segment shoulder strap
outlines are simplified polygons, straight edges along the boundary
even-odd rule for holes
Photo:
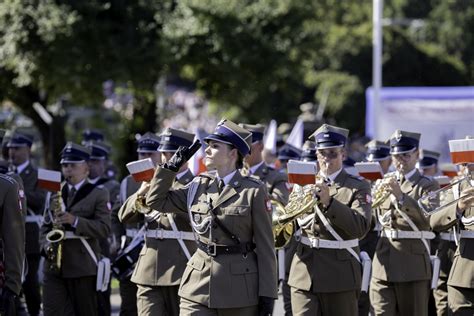
[[[322,212],[319,207],[316,203],[315,209],[318,216],[321,220],[323,223],[325,227],[335,239],[339,241],[343,241],[342,237],[337,233],[331,225],[326,217]],[[345,248],[359,263],[361,262],[358,254],[351,248]]]
[[[186,256],[188,260],[192,257],[191,256],[183,240],[184,239],[178,238],[177,240],[182,249]],[[172,214],[170,213],[165,214],[167,215],[169,221],[173,231],[178,234],[178,230],[176,225]]]

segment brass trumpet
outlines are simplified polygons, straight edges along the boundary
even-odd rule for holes
[[[372,190],[372,208],[378,208],[390,197],[391,193],[391,191],[387,189],[389,188],[386,182],[390,179],[394,179],[398,180],[397,177],[396,173],[391,173],[386,175],[386,177],[374,185],[373,189]]]
[[[49,243],[45,249],[46,254],[50,269],[58,271],[61,269],[62,251],[62,241],[64,240],[65,236],[64,228],[61,224],[57,224],[52,218],[52,229],[46,234],[46,239]],[[51,209],[53,214],[54,218],[57,218],[63,211],[61,191],[59,191],[54,198]]]

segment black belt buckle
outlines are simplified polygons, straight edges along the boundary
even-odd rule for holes
[[[217,254],[217,248],[215,243],[208,243],[210,244],[206,244],[206,248],[208,250],[206,251],[209,256],[215,257]]]

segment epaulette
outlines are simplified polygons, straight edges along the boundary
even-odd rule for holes
[[[359,175],[348,174],[349,177],[356,180],[360,181],[364,181],[366,179],[361,176]]]
[[[259,185],[265,184],[264,183],[264,182],[257,178],[250,176],[244,176],[243,178],[247,179]]]
[[[9,176],[4,174],[0,174],[0,179],[3,179],[13,184],[16,184],[16,181],[12,178]]]

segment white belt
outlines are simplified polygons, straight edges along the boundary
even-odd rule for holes
[[[43,216],[39,215],[27,215],[25,219],[25,222],[28,223],[41,223],[43,220]]]
[[[337,241],[338,240],[329,240],[314,238],[310,238],[303,236],[301,236],[299,241],[304,244],[312,248],[338,249],[344,249],[356,247],[359,245],[359,240],[357,239]]]
[[[443,240],[448,241],[455,242],[456,239],[454,233],[441,232],[440,235],[440,239]]]
[[[466,239],[474,239],[474,231],[466,230],[461,230],[460,234],[460,238],[463,239],[463,238]]]
[[[65,235],[64,239],[79,239],[83,238],[85,239],[89,239],[89,237],[87,236],[79,236],[74,233],[75,232],[69,231],[65,231]]]
[[[139,230],[137,229],[126,229],[126,236],[132,238],[133,238],[137,235]]]
[[[381,237],[385,237],[391,239],[434,239],[436,234],[430,231],[406,231],[398,230],[384,229],[381,234]]]
[[[146,230],[145,235],[145,236],[149,238],[162,239],[176,239],[191,240],[195,240],[194,235],[192,232],[179,231],[172,231],[160,229],[156,229],[152,230]]]

